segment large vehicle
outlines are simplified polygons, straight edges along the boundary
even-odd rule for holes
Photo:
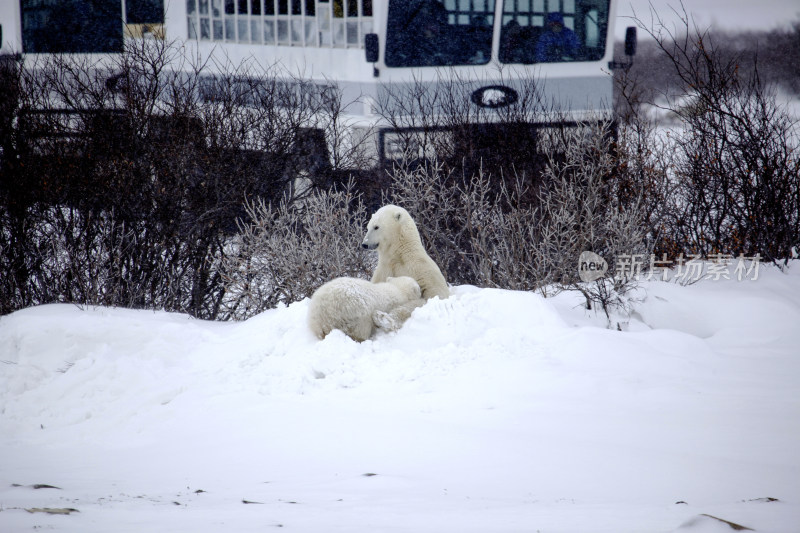
[[[351,135],[370,144],[375,163],[384,165],[410,150],[425,150],[413,136],[417,131],[446,133],[448,122],[444,117],[455,104],[473,124],[491,124],[513,115],[512,110],[533,101],[527,92],[534,86],[538,105],[558,112],[541,118],[526,116],[524,120],[539,127],[592,117],[606,120],[611,114],[614,27],[616,0],[68,0],[8,0],[0,3],[1,53],[30,61],[41,55],[64,53],[111,55],[122,52],[127,41],[139,39],[163,39],[181,42],[186,55],[210,65],[253,59],[282,66],[297,76],[316,85],[321,93],[334,84],[348,105],[344,110]],[[436,94],[443,89],[458,101],[445,104],[434,98],[423,99],[431,106],[420,105],[419,93]]]

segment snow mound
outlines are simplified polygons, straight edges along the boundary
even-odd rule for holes
[[[144,408],[164,405],[188,389],[200,388],[210,394],[228,394],[247,390],[261,395],[284,394],[307,394],[316,391],[363,386],[376,387],[446,375],[467,362],[486,357],[530,355],[541,342],[566,326],[546,299],[534,294],[460,287],[445,302],[436,299],[416,311],[399,333],[379,333],[374,339],[358,344],[337,330],[319,342],[306,327],[307,300],[261,314],[242,323],[209,323],[170,313],[54,305],[25,310],[3,318],[0,351],[9,371],[0,375],[4,419],[23,421],[35,416],[41,425],[50,427],[74,424],[112,413],[124,420]],[[38,406],[33,414],[22,406]]]

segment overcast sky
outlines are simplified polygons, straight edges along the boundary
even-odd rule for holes
[[[786,25],[800,19],[800,2],[796,0],[683,0],[683,5],[700,28],[711,27],[733,30],[769,29],[782,25]],[[670,7],[674,7],[680,12],[680,0],[619,0],[616,33],[617,39],[624,39],[625,27],[636,24],[629,18],[635,13],[646,25],[650,25],[651,17],[650,4],[665,22],[671,23],[678,18]],[[644,32],[639,30],[639,39],[645,38]]]

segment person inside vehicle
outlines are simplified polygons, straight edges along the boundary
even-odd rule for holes
[[[436,0],[432,0],[423,4],[422,8],[418,10],[414,19],[414,30],[416,34],[411,51],[412,64],[423,65],[430,64],[435,65],[452,63],[454,43],[450,32],[450,28],[447,22],[447,13],[443,5]]]
[[[558,12],[548,14],[546,31],[541,35],[537,42],[535,50],[535,55],[537,62],[556,62],[568,60],[574,60],[577,56],[581,48],[581,43],[575,32],[565,26],[563,15]]]

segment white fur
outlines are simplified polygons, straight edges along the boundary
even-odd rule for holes
[[[372,283],[363,279],[343,277],[332,280],[321,286],[312,296],[309,308],[308,319],[309,328],[320,340],[334,329],[339,329],[356,341],[361,342],[371,337],[376,329],[373,317],[377,312],[386,312],[409,301],[419,299],[421,294],[420,288],[413,278],[405,277],[392,277],[381,283]]]
[[[436,296],[442,299],[449,297],[449,291],[446,280],[435,262],[429,257],[422,244],[416,224],[407,211],[397,205],[387,205],[382,207],[371,217],[362,246],[378,252],[378,264],[372,276],[373,283],[386,281],[389,277],[409,276],[415,279],[420,287],[423,301]],[[412,312],[414,306],[408,306]]]

